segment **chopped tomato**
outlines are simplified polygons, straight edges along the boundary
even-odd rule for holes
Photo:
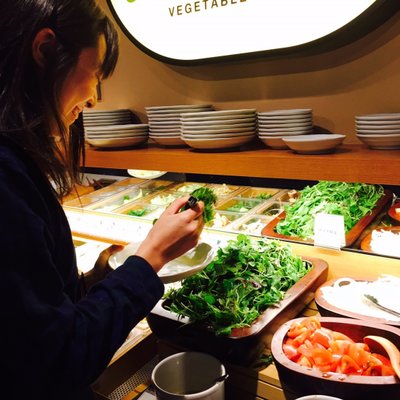
[[[300,354],[296,347],[293,346],[293,345],[285,343],[284,345],[283,343],[283,351],[286,356],[291,360],[293,361],[299,358]]]
[[[318,328],[320,329],[316,329],[310,337],[311,342],[321,344],[324,348],[328,348],[332,339],[332,335],[326,329]]]
[[[382,355],[375,353],[371,353],[369,347],[364,343],[357,343],[346,335],[342,333],[331,330],[321,326],[320,321],[315,317],[310,317],[298,322],[294,323],[290,328],[286,339],[283,345],[283,350],[287,357],[297,364],[311,368],[316,368],[323,372],[335,372],[354,375],[391,376],[396,375],[388,358]]]

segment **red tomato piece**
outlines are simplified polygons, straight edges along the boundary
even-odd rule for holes
[[[285,343],[284,345],[283,343],[283,351],[284,353],[290,360],[294,361],[299,358],[300,354],[296,347],[293,346],[293,345]]]

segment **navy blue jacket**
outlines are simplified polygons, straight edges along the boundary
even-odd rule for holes
[[[163,294],[164,286],[149,264],[142,257],[130,256],[125,264],[110,274],[101,282],[93,287],[85,297],[81,299],[74,249],[69,226],[65,215],[48,181],[28,155],[21,149],[0,136],[0,339],[1,353],[0,391],[5,399],[75,400],[90,398],[88,387],[105,369],[115,352],[123,343],[132,328],[146,316]]]

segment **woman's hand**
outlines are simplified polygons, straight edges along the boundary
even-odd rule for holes
[[[197,243],[204,225],[202,214],[205,205],[201,202],[197,203],[193,208],[180,212],[179,211],[186,203],[190,196],[184,196],[174,201],[162,214],[138,249],[136,255],[140,256],[148,261],[157,273],[164,264],[177,257],[194,247]]]

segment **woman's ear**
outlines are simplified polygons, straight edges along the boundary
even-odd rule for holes
[[[56,42],[56,36],[53,30],[49,28],[42,28],[36,35],[33,41],[32,46],[32,54],[34,59],[39,66],[43,67],[46,63],[49,51],[55,46]]]

